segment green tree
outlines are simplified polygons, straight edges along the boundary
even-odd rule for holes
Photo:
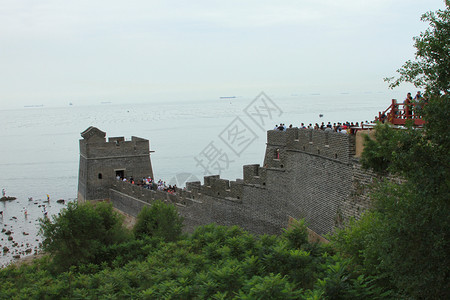
[[[287,277],[271,273],[264,277],[255,276],[246,282],[236,298],[239,299],[283,299],[281,300],[290,299],[299,299],[301,295],[302,290],[295,287],[295,285],[288,281]]]
[[[288,243],[288,247],[293,248],[299,248],[303,245],[308,244],[308,236],[307,227],[304,219],[298,220],[294,219],[290,225],[290,228],[286,229],[284,229],[283,236],[287,241]]]
[[[181,233],[183,224],[183,218],[178,213],[176,208],[172,205],[166,204],[158,200],[158,201],[153,202],[151,206],[144,206],[140,213],[138,215],[136,224],[134,227],[134,233],[137,238],[144,238],[145,236],[156,237],[160,237],[167,241],[174,241],[178,239]]]
[[[63,210],[60,215],[52,217],[52,220],[48,219],[41,219],[40,224],[40,233],[43,237],[43,250],[53,255],[54,265],[63,269],[73,265],[96,262],[104,246],[107,246],[126,241],[130,236],[126,229],[122,227],[122,217],[112,210],[112,204],[104,203],[99,203],[95,206],[89,203],[81,204],[75,202],[68,204],[67,208]]]
[[[371,196],[374,201],[374,207],[357,222],[352,222],[348,228],[337,233],[334,238],[335,245],[343,251],[350,254],[355,262],[363,267],[364,272],[368,275],[376,276],[378,284],[393,290],[402,297],[417,299],[444,299],[450,292],[449,280],[450,272],[449,246],[450,218],[450,132],[448,123],[450,119],[450,2],[446,1],[446,10],[425,13],[421,19],[430,22],[430,28],[415,39],[416,61],[409,61],[398,71],[401,76],[392,83],[390,87],[398,86],[401,82],[409,82],[419,87],[424,87],[431,97],[429,103],[422,109],[422,117],[426,122],[422,130],[409,127],[405,130],[396,130],[385,124],[377,125],[374,141],[367,138],[361,161],[365,168],[370,168],[383,175],[390,174],[396,175],[404,180],[397,182],[383,181],[378,184]]]
[[[355,261],[363,266],[367,274],[377,276],[379,283],[396,291],[405,296],[420,299],[443,299],[449,292],[450,260],[448,255],[450,226],[449,218],[450,212],[450,155],[450,133],[448,126],[450,116],[449,95],[433,96],[425,107],[423,117],[426,122],[422,131],[412,128],[405,130],[396,130],[385,124],[381,124],[376,127],[375,140],[367,140],[362,157],[363,166],[373,169],[383,174],[389,173],[400,176],[404,180],[399,182],[380,182],[371,196],[374,201],[374,207],[359,222],[355,222],[347,229],[337,234],[335,240],[338,247],[353,256]]]
[[[428,94],[446,94],[450,93],[450,1],[446,0],[446,10],[439,10],[435,12],[428,12],[423,15],[421,20],[429,23],[430,28],[422,33],[418,37],[414,37],[416,52],[414,61],[408,60],[397,72],[401,75],[397,78],[385,78],[385,81],[390,82],[390,87],[395,88],[403,82],[408,82],[412,83],[419,88],[425,88]]]
[[[309,252],[302,249],[311,248],[304,239],[304,221],[299,221],[289,236],[252,235],[236,225],[230,227],[211,225],[198,227],[193,234],[183,236],[175,242],[164,242],[158,237],[127,241],[105,247],[108,254],[101,256],[107,259],[99,264],[85,264],[59,272],[50,272],[49,264],[50,258],[46,256],[31,265],[11,266],[0,270],[0,299],[150,299],[334,299],[372,299],[383,298],[379,288],[374,287],[370,278],[354,272],[350,267],[348,260],[337,255],[329,255],[329,247],[314,246],[316,250]],[[115,257],[111,264],[107,265],[111,258]]]

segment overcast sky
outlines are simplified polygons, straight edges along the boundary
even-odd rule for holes
[[[419,18],[424,12],[444,8],[444,0],[345,0],[247,1],[243,0],[168,1],[134,0],[124,1],[0,0],[0,109],[33,104],[57,105],[97,103],[101,101],[126,102],[203,99],[216,99],[220,96],[255,96],[261,91],[271,94],[282,95],[316,93],[387,91],[387,85],[382,79],[387,76],[393,76],[402,63],[414,57],[413,38],[428,27]]]

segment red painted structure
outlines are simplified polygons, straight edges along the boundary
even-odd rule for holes
[[[377,117],[375,121],[388,122],[394,125],[404,125],[409,119],[414,121],[413,125],[420,126],[426,122],[422,118],[422,116],[417,113],[418,108],[415,103],[411,103],[410,105],[406,105],[402,103],[398,103],[396,99],[392,99],[391,105],[383,112],[379,112],[379,116]]]

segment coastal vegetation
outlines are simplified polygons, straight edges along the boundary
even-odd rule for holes
[[[449,292],[450,259],[448,254],[450,226],[449,218],[450,212],[449,196],[450,186],[450,159],[449,155],[450,145],[449,131],[441,128],[447,128],[450,117],[449,95],[434,96],[424,108],[423,117],[427,122],[422,130],[416,130],[410,127],[406,130],[396,130],[385,124],[376,125],[375,140],[367,140],[362,159],[363,166],[376,170],[382,174],[388,173],[397,175],[404,180],[396,182],[384,180],[376,184],[371,195],[373,202],[373,208],[365,213],[359,221],[352,222],[346,229],[339,231],[333,238],[336,249],[343,254],[348,256],[356,266],[361,267],[364,274],[375,277],[378,285],[397,291],[401,295],[407,295],[415,299],[444,299]]]
[[[47,227],[51,223],[44,220],[45,248],[50,255],[38,260],[33,265],[12,266],[0,271],[1,292],[0,298],[55,299],[65,298],[78,299],[100,298],[105,299],[121,299],[126,298],[149,299],[315,299],[343,297],[349,299],[384,298],[382,289],[374,285],[373,280],[350,267],[351,260],[338,254],[328,245],[308,243],[305,223],[301,221],[295,222],[279,236],[264,235],[260,236],[252,235],[236,226],[229,227],[210,225],[198,227],[191,235],[174,234],[171,230],[165,231],[156,221],[170,211],[176,210],[173,206],[159,203],[160,208],[151,214],[147,212],[138,216],[138,223],[152,224],[152,231],[122,231],[122,235],[110,235],[109,230],[120,225],[120,219],[108,203],[95,206],[87,204],[70,206]],[[99,228],[81,242],[78,230],[83,231],[86,223]],[[77,227],[68,232],[68,223]],[[174,217],[173,221],[176,225],[181,220]]]
[[[428,94],[433,95],[450,94],[450,73],[449,69],[450,65],[450,14],[449,10],[450,4],[450,0],[445,0],[446,9],[433,12],[428,12],[422,15],[421,20],[429,23],[429,28],[417,37],[414,37],[414,46],[416,49],[415,59],[406,61],[401,68],[397,70],[400,76],[396,78],[395,77],[385,78],[385,81],[390,83],[390,88],[394,88],[405,82],[411,83],[418,88],[424,88]]]
[[[377,183],[372,191],[373,208],[330,237],[331,244],[308,243],[306,225],[303,220],[294,221],[281,235],[253,235],[236,226],[226,227],[213,224],[199,227],[191,234],[182,234],[182,221],[173,206],[158,202],[140,213],[135,227],[131,231],[122,227],[122,219],[109,204],[70,204],[58,216],[40,221],[45,255],[30,265],[12,266],[0,270],[0,298],[27,299],[220,299],[445,299],[449,292],[449,212],[450,171],[449,90],[445,83],[450,67],[450,2],[446,1],[447,10],[424,14],[423,20],[430,22],[430,29],[416,39],[418,65],[409,61],[399,72],[401,76],[393,86],[405,81],[425,89],[429,97],[428,103],[418,113],[426,122],[422,131],[410,125],[404,130],[395,130],[386,124],[377,125],[375,140],[367,139],[361,163],[382,175],[391,174],[402,179],[394,182],[386,180]]]
[[[445,299],[450,293],[449,277],[450,273],[449,245],[450,222],[449,218],[450,212],[450,131],[448,130],[450,117],[450,1],[446,1],[447,9],[424,14],[421,19],[429,22],[430,28],[415,39],[416,61],[408,61],[399,71],[400,77],[390,85],[394,87],[403,82],[413,83],[416,87],[424,89],[429,100],[414,112],[426,121],[423,130],[417,130],[409,124],[407,130],[396,130],[387,124],[377,124],[374,140],[367,138],[361,161],[363,167],[370,168],[381,174],[392,174],[404,179],[400,182],[382,181],[377,184],[371,196],[374,206],[358,222],[354,221],[345,229],[334,235],[334,245],[338,251],[351,258],[353,264],[361,268],[363,273],[376,279],[377,285],[393,290],[404,298],[421,299]]]

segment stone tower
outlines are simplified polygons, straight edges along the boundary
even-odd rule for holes
[[[83,202],[91,200],[100,200],[109,199],[109,190],[112,185],[118,176],[128,178],[141,179],[149,176],[153,178],[153,174],[150,156],[149,140],[132,136],[131,141],[125,141],[124,137],[111,137],[106,141],[106,133],[96,128],[91,126],[81,133],[82,139],[80,139],[80,158],[78,188],[78,201]]]

